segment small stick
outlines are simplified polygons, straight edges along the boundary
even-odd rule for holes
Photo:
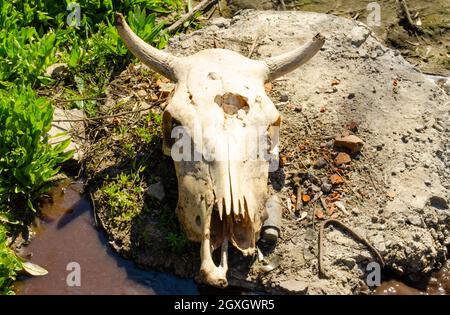
[[[420,27],[414,23],[412,19],[407,5],[405,0],[400,0],[400,4],[404,13],[406,20],[408,24],[411,29],[417,31],[421,31]]]
[[[55,98],[51,100],[53,100],[57,102],[73,102],[89,100],[105,100],[108,98],[104,97],[85,97],[87,98],[71,99],[59,99]]]
[[[353,230],[349,227],[340,221],[334,219],[330,219],[323,222],[320,228],[319,233],[319,238],[318,245],[319,243],[318,254],[318,261],[319,277],[323,278],[327,277],[324,271],[323,266],[323,233],[325,227],[330,224],[341,228],[345,230],[353,236],[353,238],[362,243],[369,248],[383,267],[386,265],[383,258],[377,249],[373,246],[364,238],[359,235]]]
[[[247,58],[250,58],[253,53],[256,46],[258,40],[260,36],[260,32],[259,31],[256,35],[251,47],[251,48],[247,56]]]
[[[148,108],[143,108],[138,110],[122,112],[117,114],[111,115],[105,115],[88,118],[72,119],[65,119],[55,120],[52,122],[68,122],[87,121],[85,120],[91,121],[98,120],[102,119],[113,118],[130,114],[141,112],[147,110],[148,110],[152,107],[146,107]]]
[[[223,16],[222,9],[221,5],[220,0],[219,0],[217,4],[217,5],[219,12],[220,16]]]
[[[94,220],[95,227],[98,228],[97,216],[95,202],[93,196],[91,192],[89,192],[90,197],[92,205]]]
[[[169,34],[173,33],[188,20],[189,20],[198,12],[204,11],[209,7],[215,4],[219,1],[217,0],[203,0],[189,12],[182,16],[182,17],[167,28],[167,31]]]
[[[279,5],[281,10],[284,11],[286,11],[286,5],[284,1],[285,0],[278,0]]]
[[[303,206],[302,195],[302,190],[300,185],[297,186],[296,199],[295,210],[297,211],[301,210]]]
[[[321,204],[323,208],[325,211],[325,212],[329,212],[328,211],[325,199],[321,196],[320,199]]]
[[[207,21],[208,19],[209,21],[214,14],[216,12],[217,6],[214,6],[213,10],[211,12],[207,17]]]

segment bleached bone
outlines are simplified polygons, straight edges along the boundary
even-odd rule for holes
[[[155,48],[148,44],[140,38],[133,32],[120,13],[116,13],[115,16],[117,29],[119,34],[124,41],[131,52],[140,60],[151,69],[165,76],[176,83],[177,80],[176,73],[176,66],[178,58]]]
[[[267,219],[266,202],[268,198],[267,182],[272,158],[278,155],[279,128],[281,123],[280,114],[265,92],[264,83],[289,72],[309,60],[323,46],[324,38],[319,34],[302,47],[279,56],[260,61],[249,59],[236,52],[225,49],[207,49],[186,57],[176,57],[151,47],[134,34],[120,14],[116,14],[117,30],[132,53],[153,70],[177,82],[173,95],[163,113],[163,152],[173,158],[178,182],[178,202],[176,212],[180,223],[188,238],[201,244],[200,280],[211,285],[222,287],[228,285],[226,276],[228,268],[227,255],[229,242],[244,255],[253,255],[256,250],[256,243],[260,236],[262,224]],[[221,251],[219,267],[214,263],[213,252],[220,247]],[[181,139],[173,139],[172,134],[182,134]]]

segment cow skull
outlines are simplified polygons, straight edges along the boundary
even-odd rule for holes
[[[274,105],[265,92],[264,84],[292,71],[313,57],[324,44],[324,38],[319,34],[304,46],[287,53],[261,61],[251,60],[235,52],[224,49],[208,49],[186,57],[177,57],[154,48],[138,37],[129,27],[121,14],[116,14],[116,25],[119,33],[132,53],[151,69],[165,76],[176,83],[175,91],[163,115],[163,152],[172,156],[177,173],[179,194],[176,212],[182,227],[189,239],[201,243],[201,259],[200,278],[205,283],[221,287],[227,286],[227,254],[229,242],[245,255],[253,255],[263,222],[266,218],[267,182],[271,158],[277,157],[278,133],[281,117]],[[212,253],[221,247],[219,267],[214,261]]]

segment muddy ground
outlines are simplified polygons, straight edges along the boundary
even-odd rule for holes
[[[450,72],[450,26],[448,19],[450,12],[450,3],[445,0],[406,0],[407,6],[413,21],[415,25],[419,24],[418,30],[410,26],[406,20],[398,0],[382,0],[376,1],[380,9],[379,23],[371,23],[372,19],[373,7],[367,7],[373,0],[339,0],[335,1],[325,0],[284,0],[285,10],[298,10],[325,13],[356,20],[368,24],[379,40],[389,47],[397,49],[408,61],[424,72],[449,76]],[[279,0],[223,0],[225,14],[232,15],[241,9],[278,10],[283,10]],[[227,1],[230,6],[224,6]]]
[[[367,264],[376,260],[372,252],[341,229],[330,227],[325,229],[324,267],[328,278],[318,278],[318,227],[326,218],[336,218],[344,222],[376,247],[387,263],[382,274],[393,274],[416,281],[442,266],[448,257],[450,213],[448,204],[450,197],[450,106],[446,92],[404,59],[398,50],[393,50],[383,45],[366,26],[356,21],[330,15],[304,12],[242,11],[231,19],[217,18],[206,28],[171,39],[168,50],[177,55],[187,55],[206,48],[227,48],[248,55],[254,40],[258,37],[252,57],[256,59],[278,54],[298,46],[320,31],[328,38],[322,50],[306,65],[267,86],[267,91],[283,117],[281,144],[281,168],[270,176],[268,188],[281,199],[283,210],[283,223],[280,240],[275,247],[260,241],[259,245],[265,261],[259,261],[256,257],[244,259],[233,253],[228,275],[230,284],[253,290],[315,294],[346,294],[371,292],[365,283]],[[109,114],[132,111],[129,115],[112,116],[90,123],[87,136],[88,142],[84,159],[97,215],[110,240],[111,246],[125,257],[151,269],[165,270],[184,277],[195,277],[199,267],[199,246],[186,241],[178,227],[174,211],[177,197],[175,173],[170,158],[162,156],[158,117],[172,87],[162,78],[156,77],[142,66],[131,66],[110,85],[102,112]],[[353,153],[334,146],[334,137],[344,134],[353,134],[365,141],[361,152]],[[138,127],[145,127],[152,136],[149,140],[136,136]],[[127,192],[121,200],[112,200],[110,192],[118,186],[118,191]],[[336,160],[338,153],[347,153],[352,159],[338,166]],[[298,186],[305,197],[300,209],[295,209]]]

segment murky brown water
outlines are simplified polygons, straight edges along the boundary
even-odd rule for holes
[[[104,236],[95,228],[91,205],[88,199],[82,193],[83,183],[56,186],[50,193],[51,198],[42,205],[43,218],[37,221],[34,229],[36,236],[29,245],[24,248],[22,255],[27,256],[30,261],[43,267],[49,271],[48,275],[41,277],[22,277],[15,285],[16,294],[38,295],[43,294],[159,294],[251,294],[251,292],[243,292],[236,288],[228,290],[213,290],[207,287],[197,287],[194,281],[178,278],[165,273],[148,271],[138,268],[131,262],[121,258],[110,249]],[[450,294],[450,260],[440,271],[433,274],[428,283],[425,290],[421,291],[396,280],[391,280],[384,282],[375,290],[375,294],[386,295]],[[68,286],[66,279],[74,269],[67,270],[67,265],[73,261],[80,265],[81,286]]]
[[[382,283],[380,287],[375,290],[375,295],[443,295],[450,294],[450,261],[447,261],[443,268],[440,271],[433,273],[429,280],[425,283],[421,285],[426,287],[422,290],[411,287],[399,281],[395,280],[390,280]]]
[[[33,277],[22,279],[16,283],[15,290],[17,294],[198,294],[197,287],[193,281],[177,278],[168,274],[143,270],[135,267],[133,263],[119,257],[110,249],[104,236],[95,228],[91,205],[88,199],[79,194],[83,188],[83,184],[72,184],[65,188],[61,185],[55,188],[50,192],[53,202],[49,201],[43,204],[42,209],[44,217],[36,227],[37,235],[25,249],[23,254],[33,255],[28,260],[43,267],[49,271],[48,275],[41,277]],[[71,261],[80,264],[81,286],[68,286],[66,279],[73,269],[65,270]]]

